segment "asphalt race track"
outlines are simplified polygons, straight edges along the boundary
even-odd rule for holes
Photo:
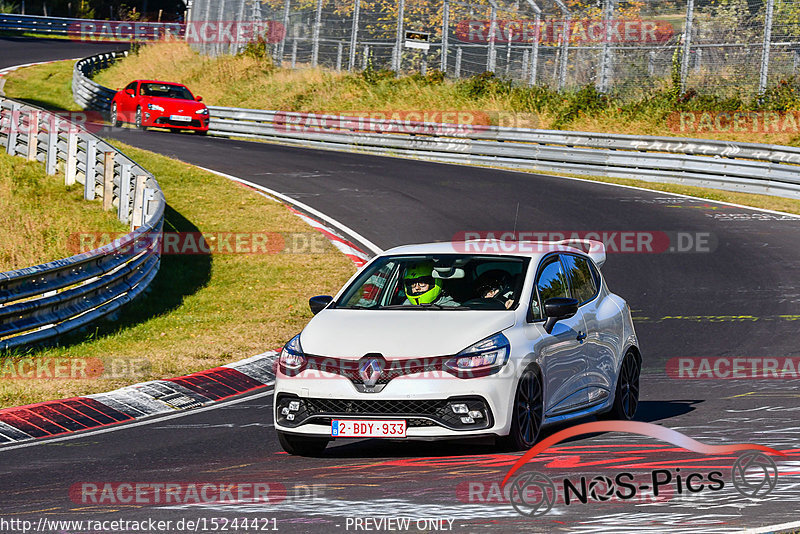
[[[677,379],[665,372],[672,358],[799,358],[800,302],[800,219],[689,198],[556,177],[150,131],[114,131],[112,138],[270,187],[331,216],[383,248],[416,241],[447,240],[462,231],[628,231],[679,232],[714,242],[713,250],[682,253],[611,253],[603,270],[610,288],[630,302],[644,355],[641,402],[636,420],[661,424],[708,444],[756,443],[783,451],[776,488],[767,497],[752,499],[740,495],[731,484],[732,456],[703,456],[657,440],[618,434],[581,436],[537,456],[534,467],[555,481],[631,472],[639,482],[650,480],[653,469],[669,469],[672,475],[721,470],[726,484],[720,491],[667,491],[657,501],[646,491],[635,499],[588,500],[588,504],[559,502],[542,518],[523,517],[497,494],[497,485],[520,454],[501,454],[485,443],[364,441],[331,444],[320,460],[284,455],[272,428],[271,396],[262,393],[216,407],[95,434],[0,451],[0,518],[67,520],[200,520],[208,532],[222,532],[222,521],[212,528],[212,518],[250,518],[285,532],[356,532],[398,526],[355,519],[410,516],[410,532],[449,530],[457,532],[632,532],[726,532],[799,520],[800,464],[797,375],[792,379]],[[69,488],[81,483],[147,482],[271,483],[275,501],[256,504],[133,504],[81,502]],[[95,54],[99,45],[0,38],[0,66]]]

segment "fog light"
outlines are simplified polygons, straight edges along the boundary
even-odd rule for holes
[[[290,413],[286,415],[286,419],[289,421],[293,421],[295,418],[295,414],[291,413]]]
[[[458,414],[466,414],[470,411],[469,410],[466,404],[452,404],[451,407],[453,413]]]
[[[464,424],[471,424],[475,422],[473,418],[469,416],[465,417],[461,417],[461,422]]]
[[[473,410],[468,412],[469,417],[471,417],[475,419],[479,419],[483,418],[483,415],[481,411]]]
[[[288,409],[293,412],[295,412],[299,410],[300,406],[300,402],[298,401],[291,401],[288,406]]]
[[[289,408],[285,407],[284,406],[281,410],[281,415],[283,416],[287,416],[289,413]]]

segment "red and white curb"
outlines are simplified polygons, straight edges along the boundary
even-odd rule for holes
[[[96,429],[147,417],[205,406],[231,397],[274,386],[274,363],[277,352],[269,351],[238,362],[176,378],[151,381],[128,386],[109,392],[46,402],[0,410],[0,445],[57,436],[73,432]]]

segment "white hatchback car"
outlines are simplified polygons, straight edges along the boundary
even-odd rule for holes
[[[642,359],[627,302],[609,290],[599,269],[605,261],[605,247],[597,241],[521,242],[480,240],[403,246],[386,251],[359,270],[335,297],[321,296],[309,299],[314,316],[302,332],[286,343],[278,359],[274,397],[275,425],[282,447],[291,454],[319,455],[330,440],[349,438],[440,439],[494,435],[507,448],[524,449],[534,446],[542,426],[588,415],[608,413],[612,418],[630,420],[636,412]]]

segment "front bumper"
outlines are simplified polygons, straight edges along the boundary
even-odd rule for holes
[[[175,121],[171,120],[169,115],[158,115],[158,112],[145,112],[143,119],[143,126],[202,131],[207,131],[209,127],[209,120],[208,116],[201,116],[193,117],[191,121]]]
[[[510,426],[512,401],[514,390],[513,380],[497,375],[467,379],[460,379],[449,375],[430,378],[419,375],[409,375],[393,379],[379,393],[364,393],[357,391],[353,383],[345,377],[332,375],[309,378],[301,376],[287,377],[278,370],[274,401],[274,419],[276,429],[288,433],[330,437],[332,419],[366,419],[405,420],[407,424],[406,438],[453,438],[508,434]],[[455,414],[451,404],[466,404],[469,411],[479,411],[482,416],[473,418],[473,422],[465,423],[460,419],[467,414]],[[288,411],[289,404],[292,400],[299,403],[299,409]]]

